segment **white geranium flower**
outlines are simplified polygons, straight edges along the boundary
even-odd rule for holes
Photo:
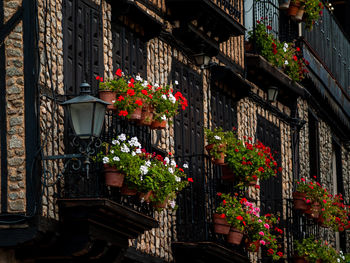
[[[112,100],[113,105],[115,102],[115,100]]]
[[[174,209],[176,205],[176,204],[175,200],[171,200],[169,203],[172,209]]]
[[[123,141],[127,140],[126,139],[126,135],[125,134],[121,134],[118,136],[118,140]]]
[[[141,165],[140,168],[141,175],[146,175],[148,172],[148,167],[144,165]]]
[[[109,158],[108,157],[104,157],[103,160],[104,165],[105,164],[109,163]]]
[[[143,176],[140,176],[140,180],[143,181]]]
[[[154,87],[158,88],[156,87],[159,87],[159,85],[160,84],[156,83],[155,82]]]
[[[145,80],[142,84],[143,87],[147,87],[148,86],[148,82],[146,81]]]
[[[167,120],[166,116],[164,115],[160,118],[164,121]]]
[[[140,75],[137,75],[136,78],[137,81],[142,81],[142,79]]]
[[[114,154],[114,150],[111,150],[110,153]]]
[[[112,140],[112,144],[115,145],[116,145],[118,141],[116,140]]]
[[[176,79],[174,83],[176,84],[174,85],[176,85],[180,84],[179,83]]]
[[[151,165],[151,160],[150,162],[149,160],[145,162],[145,165],[148,167],[152,166]]]
[[[187,169],[188,168],[188,164],[186,163],[182,166]]]
[[[167,164],[169,164],[170,160],[168,157],[165,157],[164,160],[166,163]]]
[[[340,262],[340,260],[341,259],[337,258],[337,262]]]
[[[164,100],[167,100],[167,98],[165,94],[164,94],[160,97]]]
[[[287,52],[287,48],[283,47],[283,51],[286,52]]]
[[[170,165],[175,167],[176,166],[176,162],[173,160],[172,159]]]
[[[221,137],[220,137],[216,135],[213,137],[217,140],[221,140]]]
[[[168,168],[169,173],[173,174],[174,172],[173,168]]]
[[[177,176],[175,176],[175,181],[177,182],[181,182],[181,178]]]
[[[289,64],[288,60],[285,60],[284,64],[287,65]]]
[[[288,44],[286,43],[284,43],[284,48],[288,48]]]
[[[174,104],[176,103],[176,99],[171,93],[169,96],[169,100]]]
[[[141,154],[142,152],[140,148],[138,148],[135,150],[136,154]]]
[[[124,143],[121,148],[121,151],[125,153],[129,153],[130,151],[130,150]]]
[[[120,158],[116,156],[114,158],[113,156],[113,161],[118,161],[119,163],[120,159]]]
[[[133,156],[137,155],[136,154],[134,151],[130,154]]]

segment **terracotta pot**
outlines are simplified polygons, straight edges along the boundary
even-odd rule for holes
[[[230,230],[227,236],[227,242],[232,244],[239,245],[241,242],[243,238],[243,232],[240,231],[236,229],[232,228],[230,228]]]
[[[305,193],[295,192],[294,191],[293,196],[294,209],[304,211],[308,210],[311,207],[305,201],[306,195]]]
[[[162,202],[156,202],[152,204],[154,206],[152,207],[159,208],[166,208],[168,203],[168,198],[167,198]]]
[[[225,165],[225,155],[222,151],[220,154],[219,152],[220,158],[215,158],[213,156],[211,160],[213,164],[219,165],[223,166],[221,165]]]
[[[153,191],[151,191],[153,190],[149,191],[146,193],[139,193],[139,198],[144,200],[145,202],[149,203],[150,201],[150,197],[153,196]]]
[[[320,218],[319,217],[319,214],[321,207],[319,203],[317,202],[313,202],[310,206],[310,208],[304,212],[311,218],[316,219]]]
[[[152,129],[156,129],[160,130],[161,129],[165,129],[166,127],[166,121],[162,121],[160,122],[156,120],[153,120],[150,127]]]
[[[235,180],[235,176],[233,172],[227,165],[222,165],[224,166],[221,166],[222,171],[222,175],[221,179],[225,181],[227,181],[234,182]]]
[[[110,110],[117,110],[116,106],[114,106],[114,101],[115,103],[116,99],[117,92],[113,91],[105,90],[100,90],[99,93],[99,97],[100,99],[105,101],[109,103],[111,103],[111,105],[107,105],[107,109]]]
[[[301,6],[298,10],[295,16],[294,15],[294,20],[298,22],[302,21],[304,12],[304,6]]]
[[[290,1],[292,0],[280,0],[279,3],[279,9],[284,10],[288,9],[290,4]]]
[[[137,190],[136,189],[132,189],[128,187],[128,186],[124,184],[121,189],[121,193],[122,195],[126,195],[133,196],[137,194]]]
[[[142,109],[141,107],[137,107],[134,112],[130,114],[129,120],[136,121],[140,120],[142,115]]]
[[[104,169],[105,181],[106,185],[113,187],[122,187],[125,175],[124,174],[119,172],[118,169],[107,164],[104,164]]]
[[[145,126],[150,126],[152,124],[153,118],[153,112],[154,108],[150,105],[144,105],[146,106],[142,107],[141,119],[139,120],[139,124]]]
[[[252,252],[258,252],[260,247],[260,244],[259,240],[253,242],[247,241],[245,245],[247,249],[248,250]]]
[[[249,186],[255,186],[257,184],[257,180],[254,180],[249,182]]]
[[[220,214],[213,214],[213,220],[214,228],[214,232],[218,234],[222,234],[226,235],[229,234],[230,229],[230,225],[227,222],[226,218],[222,218],[221,219]]]
[[[291,16],[295,16],[297,13],[299,9],[299,8],[301,5],[299,0],[294,0],[296,1],[291,1],[290,6],[289,4],[288,15]]]
[[[253,51],[253,44],[250,42],[245,42],[244,45],[245,51],[248,52]]]
[[[294,263],[308,263],[308,261],[303,257],[298,256],[294,256],[293,259]]]

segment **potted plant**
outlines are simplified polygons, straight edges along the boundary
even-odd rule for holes
[[[176,164],[176,162],[168,157],[163,158],[162,156],[144,152],[140,157],[146,161],[141,168],[142,172],[142,177],[131,177],[131,179],[137,187],[139,191],[145,193],[142,197],[144,201],[151,202],[155,208],[165,208],[169,202],[172,208],[175,208],[175,200],[177,193],[187,186],[189,182],[193,182],[193,179],[187,177],[183,169]]]
[[[289,8],[290,2],[292,0],[279,0],[279,7],[281,10],[285,10]]]
[[[281,42],[277,39],[275,39],[274,34],[271,33],[272,27],[268,25],[266,19],[262,19],[257,22],[256,29],[248,32],[250,42],[255,42],[255,46],[258,53],[264,57],[270,63],[277,68],[281,69],[286,74],[294,81],[301,81],[304,77],[307,72],[306,66],[308,63],[302,56],[300,48],[295,46],[293,43]]]
[[[224,132],[221,128],[216,128],[212,131],[209,129],[205,129],[205,133],[207,141],[207,145],[205,147],[208,153],[211,157],[212,162],[215,164],[220,165],[224,165],[225,161],[225,154],[228,146],[233,143],[234,137],[234,136],[233,132],[229,131]]]
[[[101,151],[98,155],[98,159],[102,161],[104,165],[106,185],[114,187],[122,187],[125,175],[127,177],[133,177],[140,176],[141,173],[139,169],[143,162],[138,154],[141,153],[141,145],[138,141],[137,137],[134,137],[129,140],[125,134],[120,134],[116,139],[112,140],[111,144],[103,143],[105,151]]]
[[[163,86],[155,85],[154,87],[155,91],[154,92],[152,101],[154,109],[154,119],[151,125],[151,129],[165,129],[167,120],[170,124],[173,117],[178,114],[180,107],[184,111],[188,105],[187,100],[179,91],[173,94],[173,90],[167,85]]]
[[[228,167],[232,170],[236,177],[239,182],[237,186],[241,187],[247,185],[256,185],[258,179],[263,180],[268,178],[272,176],[277,176],[278,172],[283,170],[278,165],[276,161],[271,153],[271,149],[267,147],[260,142],[253,144],[252,142],[252,138],[248,136],[248,141],[244,142],[240,140],[236,139],[234,143],[227,147],[226,156],[226,160]]]
[[[115,86],[108,82],[103,82],[103,77],[97,76],[96,79],[101,82],[99,82],[99,98],[105,101],[110,103],[110,105],[107,105],[107,109],[110,110],[115,110],[117,109],[114,104],[116,100],[117,91],[116,90]]]
[[[309,30],[312,30],[312,28],[315,22],[322,16],[324,7],[321,1],[319,0],[303,0],[304,2],[304,11],[305,11],[304,15],[303,20],[305,23],[305,28]]]
[[[229,226],[227,233],[220,231],[221,223],[222,222],[214,221],[214,231],[221,234],[228,234],[227,239],[228,242],[234,244],[239,245],[243,238],[243,232],[245,228],[247,219],[247,214],[243,208],[243,204],[244,200],[239,200],[239,199],[228,194],[224,194],[218,193],[222,200],[216,210],[217,215],[221,218],[225,218]],[[217,219],[219,217],[214,215],[214,219]]]
[[[289,16],[295,16],[297,13],[299,9],[302,5],[303,4],[303,0],[291,0],[291,2],[289,6],[288,13]]]

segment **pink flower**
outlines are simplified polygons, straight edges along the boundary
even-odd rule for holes
[[[256,207],[255,210],[256,212],[260,212],[260,208],[258,207]]]
[[[311,201],[312,200],[308,199],[307,198],[306,203],[310,203]]]
[[[265,225],[264,223],[264,227],[267,229],[271,228],[270,227],[269,224],[266,223]]]
[[[260,230],[259,235],[264,236],[264,232],[262,230],[261,232]]]
[[[260,223],[263,221],[260,219],[257,221]]]
[[[264,240],[260,240],[260,244],[263,245],[265,245],[266,244]]]

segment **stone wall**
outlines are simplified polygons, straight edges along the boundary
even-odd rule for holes
[[[24,94],[23,55],[23,33],[22,22],[20,22],[8,36],[5,40],[5,47],[6,51],[5,55],[6,63],[6,76],[7,126],[7,158],[8,166],[8,212],[11,213],[25,212],[26,202],[25,196],[26,196],[25,186],[26,182],[25,167],[25,138],[24,115]],[[4,6],[4,21],[8,21],[20,6],[22,1],[5,1]]]

